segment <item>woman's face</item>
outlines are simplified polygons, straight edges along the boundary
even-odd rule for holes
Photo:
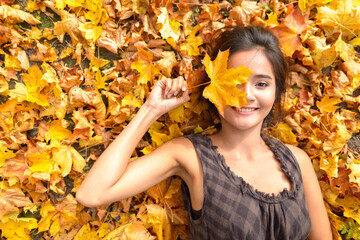
[[[276,87],[275,74],[274,76],[272,65],[263,53],[260,48],[254,48],[256,49],[245,51],[239,51],[232,54],[228,60],[228,68],[236,68],[242,65],[248,68],[254,72],[249,78],[247,83],[237,86],[247,94],[246,97],[248,104],[240,108],[237,108],[233,106],[226,106],[223,115],[221,116],[222,124],[230,124],[235,128],[244,130],[255,127],[259,127],[261,128],[263,121],[271,110],[276,98]]]

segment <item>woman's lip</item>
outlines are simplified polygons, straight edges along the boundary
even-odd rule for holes
[[[243,107],[239,109],[240,108],[232,107],[233,110],[237,113],[241,115],[248,115],[252,114],[258,110],[258,108],[254,107]]]

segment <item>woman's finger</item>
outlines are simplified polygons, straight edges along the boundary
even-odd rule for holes
[[[184,82],[184,80],[182,76],[181,76],[177,78],[177,89],[174,94],[174,96],[177,96],[178,95],[181,90],[182,92],[182,86]]]
[[[171,88],[168,93],[168,97],[173,97],[176,91],[177,91],[178,79],[171,79],[172,82],[171,87]]]
[[[170,92],[172,88],[172,81],[173,83],[172,79],[166,78],[165,82],[165,86],[166,84],[164,95],[165,93],[165,97],[169,97],[170,94],[171,96]]]

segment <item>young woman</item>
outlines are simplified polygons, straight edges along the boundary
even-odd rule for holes
[[[193,239],[270,239],[278,240],[293,239],[331,239],[331,230],[318,181],[309,158],[303,151],[293,146],[287,145],[262,133],[263,123],[278,115],[287,73],[286,63],[278,45],[278,41],[269,30],[258,27],[235,27],[224,31],[218,39],[212,55],[213,60],[219,50],[231,49],[227,68],[235,68],[244,65],[254,72],[249,78],[247,83],[237,86],[246,92],[247,105],[243,107],[226,106],[223,114],[219,114],[222,128],[215,134],[210,136],[195,134],[174,139],[166,143],[151,153],[128,163],[129,158],[140,140],[153,122],[163,114],[179,106],[189,100],[187,85],[183,78],[169,79],[157,82],[145,104],[140,108],[137,114],[129,124],[98,159],[84,180],[76,195],[77,200],[85,206],[94,207],[129,197],[145,190],[171,176],[176,175],[182,177],[185,205],[189,211],[189,222],[190,232]]]

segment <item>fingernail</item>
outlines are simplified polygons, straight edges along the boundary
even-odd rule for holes
[[[182,87],[182,91],[185,91],[186,89],[186,87]]]

